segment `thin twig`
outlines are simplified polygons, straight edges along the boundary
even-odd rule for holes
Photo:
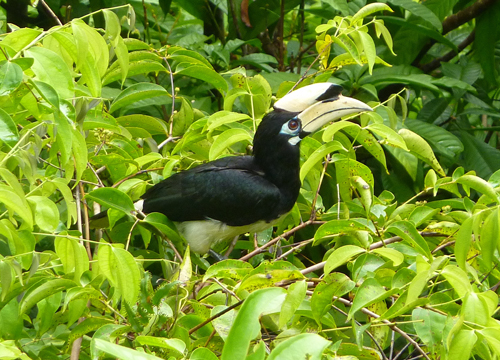
[[[137,176],[148,172],[161,170],[164,168],[162,167],[158,168],[146,169],[144,169],[137,172],[122,179],[110,187],[114,188],[118,187],[120,185],[127,180],[128,180]]]
[[[46,3],[44,0],[39,0],[39,1],[49,14],[51,18],[52,17],[55,20],[57,24],[61,26],[63,25],[59,18],[57,16],[52,10]]]
[[[244,300],[241,300],[218,313],[212,316],[198,325],[189,330],[189,335],[190,335],[201,328],[215,319],[223,315],[233,309],[239,306],[243,303]]]
[[[296,245],[294,246],[289,250],[277,257],[275,260],[279,260],[286,257],[290,254],[294,252],[298,249],[305,246],[314,241],[314,238],[310,239],[302,241]]]

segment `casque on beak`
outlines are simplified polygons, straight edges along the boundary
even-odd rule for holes
[[[342,89],[340,85],[329,83],[317,83],[299,89],[287,95],[275,103],[274,108],[277,111],[297,112],[297,117],[301,123],[302,130],[300,136],[302,138],[318,130],[329,122],[337,120],[344,116],[355,113],[366,111],[374,111],[371,107],[360,101],[352,98],[341,95]]]

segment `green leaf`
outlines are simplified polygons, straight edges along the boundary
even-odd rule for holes
[[[455,237],[456,238],[455,249],[455,255],[457,263],[462,270],[466,271],[466,262],[471,243],[472,243],[472,232],[473,218],[471,217],[462,223],[460,228]],[[483,252],[483,256],[485,255]]]
[[[438,351],[442,345],[443,341],[443,336],[447,322],[447,316],[425,309],[418,308],[413,310],[412,315],[412,320],[415,321],[414,327],[417,334],[430,351],[432,354]]]
[[[186,344],[182,340],[178,339],[165,338],[161,337],[149,336],[140,335],[134,339],[141,345],[144,345],[164,348],[172,350],[182,356],[186,350]]]
[[[448,358],[456,360],[468,360],[470,357],[473,348],[478,338],[476,334],[475,335],[475,330],[461,329],[454,337],[449,347]]]
[[[322,145],[317,149],[310,155],[309,155],[307,159],[301,167],[300,172],[300,179],[302,183],[311,169],[320,161],[327,155],[333,152],[342,150],[347,151],[340,142],[334,140]]]
[[[21,67],[15,63],[11,62],[4,62],[0,67],[0,96],[8,95],[20,85],[22,81],[23,77],[23,71]]]
[[[225,131],[216,138],[210,149],[209,154],[209,159],[210,161],[214,160],[222,154],[226,149],[232,145],[241,141],[247,141],[251,142],[252,136],[246,130],[242,129],[230,129]]]
[[[176,70],[175,75],[183,75],[195,78],[206,82],[211,84],[222,94],[228,91],[228,87],[227,83],[223,77],[213,70],[205,66],[197,65],[188,65],[187,63],[182,63],[182,65],[187,65],[189,66],[185,67],[178,66]]]
[[[85,196],[87,197],[85,198],[95,201],[104,206],[118,210],[123,212],[127,214],[132,214],[135,210],[134,205],[130,197],[121,191],[117,189],[107,187],[109,188],[99,188],[94,190]]]
[[[11,212],[15,212],[22,218],[29,229],[33,229],[33,216],[32,212],[25,199],[20,197],[13,191],[6,187],[0,187],[0,202]]]
[[[344,274],[338,273],[328,273],[317,285],[311,298],[311,310],[314,318],[319,326],[321,324],[321,320],[326,313],[331,309],[331,305],[335,301],[334,297],[341,297],[354,289],[356,283]]]
[[[51,200],[44,196],[33,196],[33,195],[26,198],[32,209],[35,219],[35,223],[39,226],[42,231],[45,231],[50,233],[54,233],[56,229],[59,224],[59,211],[56,205]]]
[[[75,239],[58,237],[55,240],[54,244],[55,250],[63,265],[65,274],[68,274],[74,271],[74,281],[78,283],[83,272],[89,270],[89,260],[87,252],[83,245],[76,240]]]
[[[22,300],[20,304],[20,314],[27,313],[32,307],[38,303],[43,299],[48,297],[61,291],[68,290],[78,285],[74,281],[65,279],[53,279],[43,283],[44,284],[36,283],[40,286],[34,286],[27,291]]]
[[[142,352],[123,346],[119,345],[106,341],[96,338],[98,339],[92,339],[95,349],[120,359],[148,360],[162,360],[161,358]]]
[[[304,333],[292,337],[278,344],[273,350],[267,359],[270,360],[300,360],[304,359],[313,360],[321,360],[323,352],[331,343],[331,341],[329,341],[317,334],[309,333]]]
[[[64,165],[69,161],[71,153],[72,147],[72,139],[73,141],[72,132],[72,127],[70,123],[68,118],[60,111],[56,111],[54,114],[54,119],[56,126],[56,142],[59,147],[61,154],[61,163]]]
[[[428,8],[426,6],[411,0],[387,0],[392,4],[401,7],[410,12],[424,21],[431,25],[440,32],[442,31],[442,26],[441,22],[437,16]]]
[[[365,129],[381,137],[389,144],[393,146],[401,148],[408,151],[407,145],[401,135],[397,133],[389,127],[383,124],[373,123],[365,127]]]
[[[372,74],[373,67],[376,61],[376,49],[375,44],[372,38],[369,34],[362,31],[358,31],[357,33],[360,39],[363,46],[363,50],[368,62],[368,67],[370,75]]]
[[[209,117],[207,123],[208,126],[207,131],[210,132],[223,125],[229,124],[235,122],[246,120],[250,120],[251,119],[248,115],[244,114],[236,113],[229,111],[218,111]]]
[[[372,224],[368,223],[366,219],[360,218],[354,218],[349,220],[345,219],[340,219],[332,220],[326,223],[321,225],[316,232],[315,235],[314,245],[315,245],[325,240],[342,234],[346,234],[350,233],[354,231],[368,231],[373,234],[375,234],[375,230]]]
[[[239,260],[227,259],[215,263],[208,268],[203,278],[204,282],[211,278],[228,278],[236,280],[240,280],[250,273],[254,268],[247,262],[241,261]]]
[[[138,83],[132,85],[126,89],[121,92],[115,99],[111,105],[109,112],[111,113],[116,111],[126,106],[131,106],[132,104],[142,100],[151,98],[156,97],[168,97],[170,96],[166,90],[162,87],[158,85],[150,83]]]
[[[116,122],[122,126],[129,128],[141,128],[147,131],[153,135],[163,134],[167,136],[169,131],[164,121],[162,121],[154,117],[146,115],[140,114],[134,114],[132,115],[128,115],[116,118]]]
[[[480,230],[480,237],[481,255],[484,261],[486,269],[490,270],[494,264],[494,253],[496,248],[500,248],[500,213],[498,207],[493,211],[491,212],[485,220]],[[461,226],[460,230],[461,232],[462,228]]]
[[[455,181],[458,183],[470,187],[483,194],[488,196],[492,201],[499,203],[500,201],[493,187],[487,182],[481,178],[477,176],[471,175],[463,175]]]
[[[217,356],[211,351],[208,348],[200,347],[198,348],[197,348],[192,352],[190,357],[189,360],[218,360]]]
[[[121,80],[123,84],[124,79],[123,76],[125,74],[125,78],[134,76],[142,74],[147,74],[151,72],[157,74],[162,71],[167,71],[167,69],[161,64],[156,61],[148,60],[144,60],[140,61],[135,61],[128,64],[128,72],[124,73],[121,66],[108,71],[102,80],[103,85],[106,85],[115,81]]]
[[[75,162],[75,175],[76,181],[80,181],[83,171],[86,169],[88,161],[87,145],[83,136],[78,130],[72,128],[72,152]]]
[[[238,313],[225,343],[222,353],[221,360],[228,360],[243,359],[247,356],[251,341],[257,337],[260,333],[260,327],[259,319],[261,315],[269,313],[274,313],[278,312],[286,296],[286,291],[281,288],[269,288],[258,290],[252,293],[247,297]]]
[[[34,58],[34,63],[31,68],[35,74],[37,80],[44,82],[52,86],[58,94],[61,99],[72,99],[74,96],[74,89],[73,78],[66,62],[56,53],[48,49],[41,47],[33,47],[26,51],[26,56]]]
[[[441,273],[455,290],[460,298],[464,298],[468,294],[472,293],[472,286],[469,281],[468,277],[465,271],[456,266],[451,265],[447,265],[442,271]]]
[[[283,303],[279,318],[279,326],[281,329],[288,323],[295,313],[303,301],[306,294],[307,286],[305,280],[301,281],[298,281],[294,283],[288,288],[287,295]]]
[[[390,225],[386,230],[388,232],[399,236],[406,242],[413,247],[419,252],[423,255],[429,260],[433,259],[427,243],[425,240],[416,229],[414,225],[406,221],[399,221]]]
[[[469,169],[475,170],[478,176],[484,179],[488,178],[496,171],[500,169],[500,151],[481,140],[469,134],[465,131],[461,131],[460,134],[464,147],[464,151],[462,154],[465,160],[463,166]]]
[[[151,225],[160,231],[164,234],[171,240],[175,242],[182,242],[182,238],[177,231],[175,224],[171,221],[164,215],[160,213],[149,213],[146,217],[141,223],[143,222]]]
[[[394,266],[399,266],[404,260],[404,255],[400,252],[394,249],[385,247],[384,248],[380,248],[371,250],[371,253],[375,253],[380,255],[392,261]]]
[[[378,281],[374,278],[367,278],[361,285],[357,291],[350,310],[348,317],[348,321],[353,318],[356,312],[362,309],[362,308],[383,300],[395,293],[399,291],[398,289],[393,289],[385,291],[384,287],[380,285]]]
[[[387,4],[383,3],[375,2],[377,3],[372,3],[364,6],[352,17],[351,22],[353,24],[360,20],[364,19],[365,17],[370,15],[376,12],[383,11],[388,11],[393,12],[393,11]]]
[[[408,149],[411,153],[419,158],[428,164],[437,172],[444,177],[445,175],[444,171],[436,158],[432,149],[429,145],[423,138],[411,131],[406,129],[400,129],[399,133],[406,143]]]
[[[17,143],[18,139],[18,131],[16,125],[10,116],[7,112],[0,108],[0,140],[6,144],[10,147],[13,147]]]
[[[333,270],[341,265],[345,264],[357,255],[358,255],[367,251],[360,247],[353,245],[344,245],[331,253],[325,263],[324,270],[325,275],[329,274]]]

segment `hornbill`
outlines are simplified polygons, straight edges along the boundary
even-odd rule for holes
[[[255,134],[253,145],[253,156],[224,157],[175,174],[157,184],[148,190],[136,204],[136,209],[145,213],[160,212],[176,223],[177,228],[187,241],[192,251],[203,254],[209,251],[211,246],[218,241],[228,239],[244,233],[263,231],[280,221],[292,208],[297,199],[301,185],[299,177],[300,165],[300,154],[299,145],[302,138],[316,131],[329,122],[353,113],[372,110],[369,106],[360,101],[341,95],[342,87],[331,83],[319,83],[303,87],[286,95],[275,103],[273,111],[264,116]]]

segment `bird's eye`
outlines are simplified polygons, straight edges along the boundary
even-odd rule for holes
[[[299,127],[299,121],[297,119],[293,119],[288,122],[288,128],[293,131],[297,130]]]

